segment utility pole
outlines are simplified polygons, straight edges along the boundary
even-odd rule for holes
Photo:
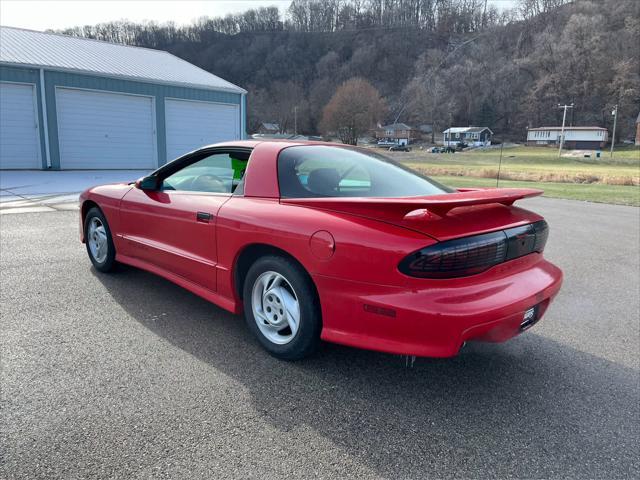
[[[501,166],[503,155],[504,139],[502,139],[500,150],[499,164],[498,169],[496,183],[496,188],[500,187],[499,186],[499,182],[500,176]]]
[[[611,147],[610,154],[611,158],[613,157],[615,141],[615,137],[617,122],[618,105],[616,104],[613,109],[612,114],[614,117],[614,123],[612,136],[611,143]]]
[[[297,109],[298,109],[297,105],[295,106],[294,107],[294,135],[297,135]]]
[[[564,142],[564,140],[565,134],[564,136],[565,125],[567,113],[567,109],[571,108],[571,110],[574,106],[574,103],[573,103],[569,105],[564,105],[558,104],[558,108],[560,108],[564,109],[561,133],[559,148],[558,158],[562,157],[561,156],[562,151]]]

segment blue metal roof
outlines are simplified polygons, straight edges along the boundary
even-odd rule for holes
[[[124,45],[89,39],[2,26],[0,30],[0,63],[69,71],[135,80],[240,93],[247,93],[243,89],[165,51]]]

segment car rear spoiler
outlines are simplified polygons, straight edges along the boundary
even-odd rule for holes
[[[445,216],[452,210],[457,208],[488,204],[498,204],[509,206],[519,200],[541,195],[544,191],[536,189],[514,188],[490,188],[486,189],[461,189],[454,193],[417,197],[393,198],[334,197],[328,198],[282,198],[280,203],[304,206],[314,208],[344,212],[358,215],[386,217],[403,218],[417,210],[423,210],[441,217]]]

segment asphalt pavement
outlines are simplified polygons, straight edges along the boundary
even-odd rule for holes
[[[270,357],[253,340],[240,319],[156,276],[127,266],[108,276],[94,271],[78,238],[77,212],[26,213],[0,216],[0,381],[0,477],[5,478],[393,478],[639,478],[640,362],[640,210],[636,208],[541,198],[522,201],[521,205],[544,214],[552,227],[546,255],[566,271],[564,288],[542,321],[526,333],[504,344],[470,344],[455,359],[419,359],[408,369],[402,357],[326,344],[312,359],[290,364]]]

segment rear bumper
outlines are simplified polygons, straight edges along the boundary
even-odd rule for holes
[[[501,342],[520,334],[524,313],[531,308],[538,305],[537,318],[542,316],[559,290],[562,282],[562,271],[538,254],[532,254],[495,267],[479,275],[456,280],[409,280],[406,287],[381,286],[313,275],[320,297],[323,316],[322,338],[327,341],[363,348],[399,354],[433,357],[448,357],[456,354],[464,342],[473,340]]]

